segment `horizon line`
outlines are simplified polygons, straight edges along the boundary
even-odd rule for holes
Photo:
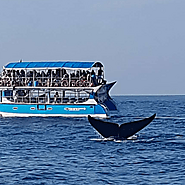
[[[184,96],[185,94],[111,94],[111,96]]]

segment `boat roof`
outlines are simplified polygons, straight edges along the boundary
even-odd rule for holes
[[[55,69],[59,68],[76,69],[84,69],[84,68],[88,69],[94,67],[103,67],[103,64],[99,61],[37,61],[27,61],[23,62],[19,61],[20,62],[11,62],[4,66],[5,69],[42,69],[51,68]]]

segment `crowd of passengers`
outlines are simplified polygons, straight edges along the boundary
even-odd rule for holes
[[[59,69],[53,70],[50,69],[46,71],[38,71],[34,70],[30,71],[18,70],[9,70],[3,69],[3,71],[0,77],[0,86],[6,87],[19,86],[30,86],[51,87],[67,87],[72,86],[76,87],[81,86],[79,87],[88,86],[95,86],[106,83],[106,82],[103,78],[103,71],[100,66],[100,68],[96,75],[94,70],[90,71],[80,70],[70,73],[66,71],[68,70],[63,69]]]

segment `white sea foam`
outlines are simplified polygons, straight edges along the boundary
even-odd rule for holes
[[[185,119],[185,117],[172,117],[169,116],[165,117],[157,117],[154,119],[178,119],[182,120]]]

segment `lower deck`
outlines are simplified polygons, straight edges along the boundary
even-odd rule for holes
[[[113,83],[107,84],[103,86],[95,88],[61,88],[24,88],[10,88],[0,89],[0,114],[5,117],[14,117],[43,116],[41,117],[49,116],[53,117],[54,116],[79,117],[86,117],[89,115],[96,117],[102,117],[104,118],[108,116],[108,111],[115,110],[115,106],[108,94],[108,92]]]

